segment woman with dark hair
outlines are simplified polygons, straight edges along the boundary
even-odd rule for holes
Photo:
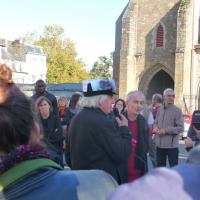
[[[36,100],[35,104],[41,123],[43,131],[44,139],[47,144],[52,152],[53,155],[59,159],[55,160],[62,166],[63,166],[63,134],[61,122],[59,116],[53,114],[53,108],[51,103],[49,99],[43,96],[41,96]]]
[[[81,199],[105,199],[108,195],[116,186],[116,184],[112,178],[103,171],[63,171],[60,166],[50,159],[50,155],[45,151],[45,147],[40,142],[40,128],[35,114],[34,114],[31,101],[17,87],[12,81],[12,73],[8,66],[0,63],[0,128],[1,132],[0,137],[0,199],[8,199],[6,200],[17,199],[23,200],[32,199],[42,200],[49,199],[57,199],[61,200],[66,199]],[[101,190],[99,190],[99,185],[101,185]]]
[[[69,128],[69,127],[72,119],[75,115],[79,113],[81,109],[80,108],[78,104],[80,97],[81,99],[81,95],[80,93],[77,93],[73,94],[70,100],[69,106],[65,114],[66,125],[67,127],[67,133]],[[71,166],[70,160],[69,143],[69,135],[67,135],[67,137],[65,139],[65,160],[69,167],[70,166]]]
[[[113,105],[113,110],[117,109],[119,113],[123,113],[125,111],[126,105],[124,100],[122,99],[117,99],[115,102],[114,107]]]
[[[69,128],[70,123],[72,119],[76,114],[80,112],[81,109],[80,108],[78,104],[80,97],[81,99],[81,95],[80,93],[77,93],[73,94],[70,100],[69,107],[67,110],[66,114],[65,114],[67,129]]]

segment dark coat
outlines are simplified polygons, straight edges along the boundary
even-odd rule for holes
[[[61,123],[59,116],[55,116],[52,112],[49,117],[46,119],[41,118],[41,122],[43,130],[44,137],[47,141],[48,143],[52,145],[52,149],[58,152],[62,152],[63,140],[63,133]]]
[[[124,126],[117,129],[114,124],[112,120],[103,112],[99,109],[89,108],[85,108],[72,119],[69,129],[70,158],[71,160],[71,168],[76,170],[81,169],[101,169],[111,174],[120,184],[121,180],[120,179],[121,175],[117,167],[122,164],[127,162],[132,149],[131,140],[132,135],[128,127]]]
[[[144,117],[140,114],[137,117],[137,142],[135,156],[135,164],[136,168],[141,170],[143,174],[147,172],[148,170],[147,154],[149,150],[149,128],[147,123]],[[129,172],[126,170],[128,167],[128,163],[125,164],[127,165],[124,165],[120,166],[120,170],[123,170],[124,172]],[[128,173],[122,178],[125,180],[127,179],[125,179],[128,175]],[[123,113],[128,119],[126,111],[125,113]]]
[[[194,142],[195,140],[195,145],[199,144],[200,142],[200,140],[197,136],[197,134],[192,124],[191,124],[188,131],[188,137],[190,137]]]
[[[147,123],[145,119],[142,115],[139,114],[137,118],[137,123],[138,127],[137,134],[137,141],[138,141],[136,146],[136,150],[135,157],[136,155],[135,162],[136,168],[141,169],[144,173],[148,171],[147,156],[147,154],[149,150],[149,128]]]

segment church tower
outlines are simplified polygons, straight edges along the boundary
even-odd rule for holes
[[[118,82],[119,96],[123,99],[129,91],[137,89],[142,90],[149,101],[154,93],[161,93],[162,95],[163,90],[169,87],[175,89],[176,97],[176,104],[186,111],[190,112],[198,107],[199,98],[197,93],[199,90],[197,85],[199,84],[195,73],[199,73],[197,68],[200,68],[198,50],[199,15],[199,0],[130,0],[122,13],[119,17],[116,23],[116,34],[114,60],[114,67],[113,78]]]

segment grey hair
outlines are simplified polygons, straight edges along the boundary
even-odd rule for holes
[[[157,93],[155,93],[154,95],[153,93],[152,100],[154,100],[158,103],[162,103],[163,99],[161,94]]]
[[[86,97],[82,97],[80,100],[79,105],[82,107],[97,108],[100,106],[100,102],[104,101],[105,100],[110,96],[106,95],[98,95],[96,96]]]
[[[127,94],[127,101],[131,100],[129,99],[136,96],[143,96],[145,101],[145,95],[143,94],[144,93],[138,90],[134,90],[136,91],[132,91]]]
[[[167,95],[169,93],[173,93],[174,95],[174,90],[170,88],[168,88],[164,90],[163,95]]]

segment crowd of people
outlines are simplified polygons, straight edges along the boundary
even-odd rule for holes
[[[15,84],[12,79],[12,72],[6,64],[0,64],[0,128],[1,132],[0,137],[0,178],[1,192],[0,196],[4,199],[66,199],[147,199],[151,198],[158,199],[177,199],[172,197],[175,193],[180,195],[181,199],[198,199],[198,190],[191,190],[188,183],[196,184],[193,178],[199,173],[199,162],[200,150],[193,149],[188,159],[188,163],[184,165],[178,165],[179,146],[179,139],[184,127],[182,110],[174,105],[175,94],[172,88],[166,88],[162,94],[155,93],[152,97],[152,102],[148,105],[144,94],[140,91],[136,90],[128,93],[126,99],[116,99],[116,87],[113,79],[96,79],[83,81],[83,89],[82,94],[77,92],[69,99],[63,96],[58,98],[47,91],[46,84],[43,80],[38,80],[35,85],[35,94],[28,98]],[[200,142],[200,111],[194,111],[192,121],[187,140],[185,140],[186,149],[190,150]],[[148,172],[148,156],[155,169]],[[196,170],[191,177],[186,176],[184,172],[190,172],[190,170]],[[175,184],[174,190],[168,185]],[[171,168],[167,169],[167,159]],[[158,190],[164,188],[164,192]]]

